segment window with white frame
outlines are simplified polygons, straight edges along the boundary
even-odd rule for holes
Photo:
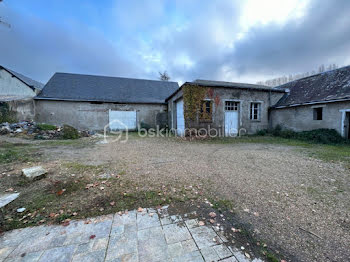
[[[238,111],[239,107],[239,102],[229,101],[225,101],[225,111]]]
[[[258,103],[254,102],[250,104],[250,119],[253,120],[259,121],[260,120],[261,110],[261,103]]]

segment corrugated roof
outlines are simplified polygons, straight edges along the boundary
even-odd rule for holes
[[[165,99],[176,90],[178,89],[178,84],[174,82],[137,79],[104,76],[88,75],[65,73],[55,73],[45,86],[40,94],[34,99],[41,99],[79,101],[117,102],[122,103],[165,103]]]
[[[40,82],[34,80],[21,74],[7,68],[2,66],[0,66],[0,69],[4,69],[5,70],[20,80],[26,84],[30,87],[34,89],[38,89],[41,90],[44,86],[44,84]]]
[[[341,68],[293,81],[289,83],[280,86],[277,88],[285,89],[289,89],[290,93],[282,98],[274,107],[283,107],[299,105],[311,103],[329,102],[333,101],[350,99],[350,66],[345,67]]]

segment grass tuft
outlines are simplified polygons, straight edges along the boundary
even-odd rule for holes
[[[41,123],[37,124],[37,127],[38,129],[43,131],[56,130],[57,128],[56,126],[48,124],[39,124]]]

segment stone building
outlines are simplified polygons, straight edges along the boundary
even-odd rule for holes
[[[280,126],[284,129],[288,129],[296,131],[304,131],[324,128],[337,130],[345,138],[350,139],[350,66],[345,67],[304,78],[273,88],[257,85],[216,81],[197,80],[193,82],[186,82],[175,92],[167,98],[169,125],[181,136],[191,129],[213,129],[219,131],[221,136],[228,136],[240,134],[254,134],[259,130],[273,128]],[[196,108],[192,110],[195,103]],[[187,113],[192,112],[192,116]]]
[[[184,83],[177,91],[167,98],[168,106],[168,110],[169,126],[173,129],[181,136],[191,129],[202,130],[209,130],[221,136],[234,136],[238,134],[251,134],[255,133],[259,130],[268,128],[270,120],[269,113],[269,108],[277,103],[285,95],[285,90],[258,85],[217,81],[198,80]],[[196,105],[198,107],[191,111],[195,114],[191,116],[186,115],[186,110],[189,110],[188,105],[190,99],[196,97],[195,92],[202,93],[202,96]],[[186,97],[186,91],[188,94],[190,98]]]
[[[164,100],[178,88],[178,84],[174,82],[137,79],[89,75],[62,73],[56,73],[47,83],[40,94],[35,98],[36,116],[36,121],[58,125],[68,124],[78,129],[97,130],[104,130],[105,127],[112,130],[119,129],[135,130],[140,127],[154,127],[167,124],[166,113],[167,105]]]
[[[34,119],[35,114],[33,98],[40,92],[44,85],[37,81],[31,79],[21,74],[0,65],[0,104],[1,112],[3,112],[5,108],[10,111],[12,116],[18,121],[23,120],[27,120]]]
[[[279,100],[277,104],[273,106],[271,111],[272,127],[279,125],[285,129],[290,129],[296,131],[301,131],[318,129],[322,128],[333,129],[337,130],[343,137],[350,139],[350,66],[345,67],[304,78],[283,85],[278,87],[287,91],[283,98]]]

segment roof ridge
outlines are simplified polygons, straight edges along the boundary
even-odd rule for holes
[[[265,85],[255,84],[250,83],[238,82],[225,81],[217,80],[211,80],[201,79],[197,79],[192,82],[193,83],[194,83],[198,81],[203,81],[214,82],[223,83],[238,84],[250,85],[254,86],[263,87],[272,88],[270,87]]]
[[[346,68],[350,68],[350,65],[346,65],[348,66],[345,66],[338,68],[326,71],[319,73],[318,73],[308,76],[298,79],[288,82],[278,86],[275,86],[278,88],[283,87],[285,85],[298,81],[305,79],[306,79],[320,75],[331,72],[335,71],[339,71]]]
[[[87,74],[77,73],[59,72],[55,72],[55,74],[61,74],[74,75],[85,76],[102,77],[111,78],[128,79],[144,81],[165,82],[172,83],[177,83],[178,85],[178,82],[174,81],[167,81],[159,80],[149,79],[139,78],[125,77],[113,76],[103,75]]]

